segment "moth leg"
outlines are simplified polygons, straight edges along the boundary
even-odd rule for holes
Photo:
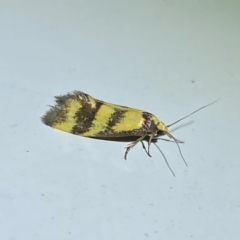
[[[135,141],[134,141],[131,143],[129,145],[126,149],[124,156],[125,161],[127,159],[127,155],[128,153],[138,142],[143,140],[147,135],[145,135],[141,137]]]
[[[143,141],[141,141],[142,145],[143,148],[148,156],[151,157],[151,156],[148,152],[145,146]]]
[[[154,135],[155,134],[152,134],[149,139],[148,144],[148,148],[147,153],[151,158],[150,151],[150,145],[153,139]]]

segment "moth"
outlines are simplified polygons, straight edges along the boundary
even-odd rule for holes
[[[160,136],[166,135],[176,143],[183,159],[179,145],[182,141],[176,139],[169,131],[169,127],[175,124],[202,109],[214,103],[211,103],[204,106],[184,117],[169,125],[165,124],[154,115],[148,112],[124,106],[108,103],[94,98],[86,93],[79,91],[73,91],[73,92],[63,95],[55,97],[56,105],[51,107],[42,118],[42,122],[47,125],[56,129],[62,130],[62,131],[86,137],[110,140],[135,139],[127,147],[124,156],[125,160],[130,150],[140,142],[141,142],[144,149],[150,157],[150,147],[151,143],[156,143]],[[142,141],[147,140],[148,145],[147,149]]]

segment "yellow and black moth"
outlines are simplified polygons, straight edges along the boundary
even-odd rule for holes
[[[160,136],[165,135],[172,139],[178,146],[180,153],[183,159],[178,143],[183,143],[172,136],[168,128],[178,122],[198,111],[210,105],[209,104],[201,108],[173,123],[169,125],[166,125],[154,115],[148,112],[136,109],[109,103],[96,99],[85,93],[77,91],[64,95],[55,97],[56,105],[51,107],[42,118],[43,123],[54,128],[70,133],[86,137],[104,139],[109,140],[134,139],[126,149],[124,157],[126,159],[129,151],[139,142],[141,142],[144,149],[150,157],[150,147],[151,143],[156,143]],[[147,140],[148,144],[148,148],[146,149],[142,140]]]

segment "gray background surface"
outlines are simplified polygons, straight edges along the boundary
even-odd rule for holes
[[[93,240],[112,239],[116,240],[155,239],[238,240],[240,233],[240,160],[240,113],[239,109],[240,97],[240,1],[192,1],[188,0],[178,1],[76,1],[72,0],[64,1],[16,1],[0,1],[0,104],[1,108],[0,141],[0,240],[27,240],[38,239],[51,240],[80,239]],[[167,124],[171,123],[198,108],[220,98],[219,102],[185,120],[172,129],[175,137],[185,141],[181,148],[189,166],[185,167],[175,144],[162,141],[157,142],[177,177],[173,177],[162,156],[153,144],[151,148],[152,158],[147,157],[140,144],[131,151],[126,162],[123,158],[126,143],[108,142],[79,137],[49,128],[41,123],[40,118],[54,101],[54,96],[66,93],[73,90],[80,90],[102,100],[146,110],[153,113]]]

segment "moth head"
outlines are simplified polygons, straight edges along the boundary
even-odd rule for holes
[[[155,116],[153,115],[152,119],[153,123],[153,127],[154,125],[156,129],[155,132],[156,130],[156,135],[158,136],[167,135],[168,132],[169,134],[168,126],[165,124]]]

